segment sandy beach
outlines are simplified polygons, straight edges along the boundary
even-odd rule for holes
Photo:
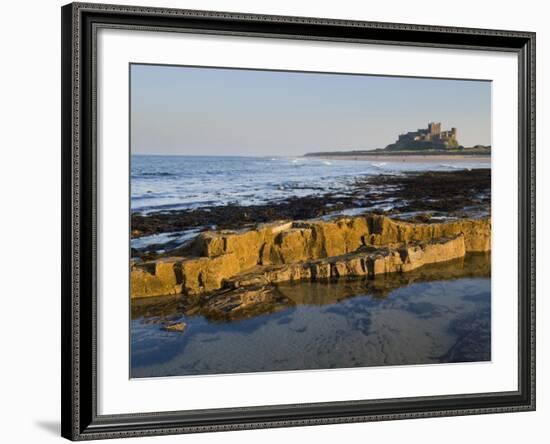
[[[420,155],[379,155],[373,154],[371,155],[327,155],[313,156],[316,158],[327,160],[350,160],[363,161],[404,162],[408,163],[423,162],[456,162],[479,163],[491,162],[491,157],[486,155]]]

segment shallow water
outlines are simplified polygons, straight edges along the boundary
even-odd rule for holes
[[[423,267],[416,272],[367,280],[341,280],[333,282],[307,282],[274,286],[270,290],[271,299],[259,308],[216,317],[201,309],[181,310],[181,300],[173,298],[134,301],[132,305],[131,336],[131,377],[144,377],[316,369],[486,361],[491,359],[491,317],[490,256],[482,255],[438,265]],[[162,331],[161,321],[183,321],[188,325],[184,333]]]

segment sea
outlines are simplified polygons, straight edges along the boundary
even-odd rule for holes
[[[421,162],[330,160],[312,157],[265,157],[132,155],[131,160],[131,211],[143,214],[181,209],[194,209],[206,206],[234,204],[253,205],[283,200],[293,196],[306,196],[331,192],[345,191],[351,182],[360,177],[381,174],[397,174],[414,171],[449,171],[460,169],[490,168],[490,162],[469,162],[437,161]]]

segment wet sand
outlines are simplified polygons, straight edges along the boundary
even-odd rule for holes
[[[412,154],[410,155],[391,155],[385,154],[381,155],[373,154],[371,155],[342,155],[310,156],[317,158],[327,160],[341,160],[372,161],[399,162],[407,162],[411,163],[418,162],[451,162],[474,163],[483,163],[491,161],[491,157],[486,155],[447,155],[443,154],[421,155]]]

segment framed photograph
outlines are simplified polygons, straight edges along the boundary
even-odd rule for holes
[[[75,440],[523,411],[535,409],[535,34],[527,32],[75,3],[62,7],[62,436]]]

